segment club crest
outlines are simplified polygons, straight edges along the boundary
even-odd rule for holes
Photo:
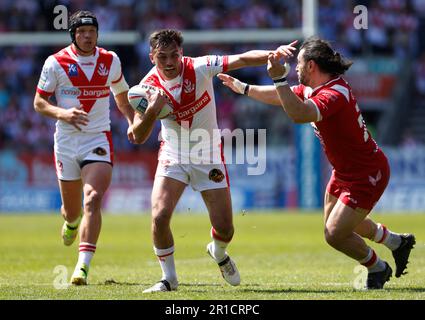
[[[219,183],[224,180],[224,175],[222,171],[218,169],[212,169],[209,173],[209,180],[213,181],[214,182]]]
[[[100,156],[104,156],[108,153],[107,152],[104,148],[100,147],[98,147],[94,149],[93,152],[93,153],[98,155]]]
[[[186,79],[185,78],[183,85],[183,89],[186,94],[190,94],[191,93],[195,90],[195,86],[190,80]]]
[[[97,71],[100,76],[104,76],[104,77],[108,76],[109,72],[109,71],[106,66],[102,63],[100,63]]]

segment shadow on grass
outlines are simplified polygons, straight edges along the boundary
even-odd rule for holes
[[[368,291],[356,290],[349,286],[337,288],[310,289],[306,288],[293,288],[293,287],[274,289],[261,289],[265,285],[257,284],[250,284],[245,287],[244,285],[237,287],[233,287],[239,292],[247,293],[270,294],[297,294],[302,293],[323,294],[346,293],[359,293],[390,292],[390,291],[394,292],[425,293],[425,287],[395,287],[397,288],[387,287],[383,291],[377,290]],[[179,283],[179,288],[184,288],[188,291],[195,292],[207,292],[210,290],[216,290],[220,288],[226,290],[228,286],[226,284],[210,283]],[[154,283],[141,283],[117,281],[113,279],[108,279],[103,282],[90,285],[101,286],[135,286],[148,287]],[[253,287],[259,287],[257,288],[251,288]]]
[[[425,288],[420,287],[416,288],[408,287],[400,287],[394,288],[390,287],[385,288],[382,290],[357,290],[351,287],[347,286],[336,289],[325,289],[327,288],[319,289],[311,289],[295,288],[287,287],[289,288],[273,289],[260,289],[241,288],[239,291],[247,293],[260,293],[267,294],[292,293],[324,293],[322,294],[330,293],[367,293],[391,292],[395,292],[404,293],[402,292],[411,293],[425,293]]]
[[[403,292],[401,291],[412,292],[421,293],[425,293],[425,288],[421,287],[398,287],[394,288],[388,288],[385,290],[394,291],[398,291]]]
[[[117,281],[113,279],[108,279],[103,282],[93,283],[89,284],[91,285],[102,286],[114,286],[112,285],[121,286],[143,286],[148,285],[143,283],[127,282],[121,281]]]
[[[103,282],[94,283],[89,285],[104,286],[112,285],[125,286],[148,286],[153,284],[156,282],[148,283],[139,283],[131,282],[117,281],[113,279],[108,279]],[[213,284],[208,283],[179,283],[179,287],[220,287],[223,285],[212,283]]]
[[[293,294],[306,293],[324,293],[322,294],[330,293],[328,294],[335,293],[345,293],[350,290],[343,289],[337,290],[339,289],[296,289],[292,288],[272,289],[250,289],[246,288],[248,289],[244,289],[238,290],[245,293],[246,293],[277,294],[281,294],[283,293],[288,294],[295,293]]]
[[[244,286],[237,287],[237,292],[252,293],[272,294],[287,293],[340,293],[350,291],[349,289],[320,289],[322,290],[306,289],[283,288],[281,289],[256,289],[244,288]],[[186,291],[201,293],[206,293],[221,288],[224,290],[228,289],[225,284],[209,283],[179,283],[179,288],[183,289],[184,287]],[[117,281],[113,279],[107,279],[103,283],[91,284],[97,286],[136,286],[147,287],[153,284],[151,283],[134,283]],[[254,284],[253,286],[261,287],[261,285]]]

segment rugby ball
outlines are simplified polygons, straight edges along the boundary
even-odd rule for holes
[[[128,92],[128,99],[130,104],[135,111],[141,113],[145,112],[148,106],[147,91],[151,90],[155,91],[160,89],[154,86],[147,84],[139,84],[130,88]],[[173,111],[172,105],[170,99],[158,114],[156,119],[163,119],[169,116]]]

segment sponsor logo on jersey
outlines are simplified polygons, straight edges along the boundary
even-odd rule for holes
[[[149,77],[144,83],[146,84],[155,86],[156,84],[155,80],[153,79],[155,78]]]
[[[209,180],[210,180],[214,182],[218,183],[222,182],[225,176],[224,175],[222,171],[218,169],[212,169],[209,173]]]
[[[106,66],[102,63],[100,63],[97,71],[100,76],[108,76],[109,72],[109,71]]]
[[[99,98],[103,98],[109,96],[110,91],[109,88],[110,87],[101,87],[103,88],[96,89],[80,88],[81,92],[79,99],[90,98],[88,99]]]
[[[180,88],[183,86],[179,83],[175,85],[170,88],[169,87],[169,91],[172,91]]]
[[[82,67],[83,66],[94,66],[94,62],[88,62],[84,63],[80,63]]]
[[[95,99],[108,97],[110,93],[109,87],[62,87],[59,92],[60,95],[64,97],[83,99]]]
[[[74,77],[78,76],[78,71],[77,64],[69,64],[68,67],[68,76],[70,77]]]
[[[43,69],[39,80],[38,87],[42,89],[44,89],[48,78],[48,71],[47,69]]]
[[[59,92],[59,95],[65,97],[78,97],[81,93],[81,92],[78,88],[74,87],[62,87]]]
[[[176,117],[179,121],[190,119],[195,114],[206,106],[211,101],[211,97],[209,95],[207,91],[205,91],[205,92],[199,99],[192,103],[179,109],[176,114],[175,113]]]
[[[188,94],[194,91],[195,89],[195,85],[188,79],[186,79],[184,80],[183,89],[186,94]]]

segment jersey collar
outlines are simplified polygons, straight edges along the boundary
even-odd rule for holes
[[[96,56],[98,52],[98,47],[96,46],[94,51],[92,55],[90,56],[82,56],[78,54],[76,50],[75,50],[73,45],[71,45],[73,44],[69,45],[70,51],[75,59],[76,58],[78,57],[81,58],[87,58]]]
[[[319,90],[320,89],[324,87],[329,85],[329,84],[337,81],[341,79],[341,76],[337,76],[339,77],[334,78],[323,84],[313,89],[312,90],[312,94]]]

